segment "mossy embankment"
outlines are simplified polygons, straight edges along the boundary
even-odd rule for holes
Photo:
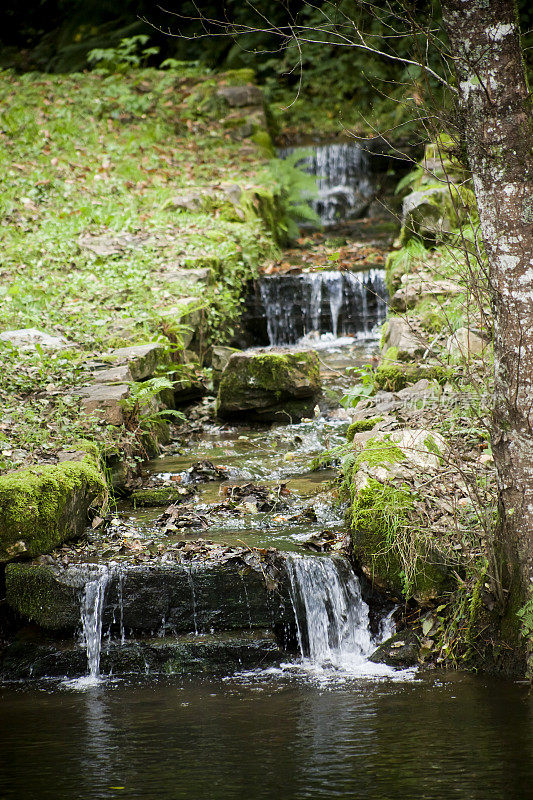
[[[347,519],[355,561],[375,585],[407,604],[407,619],[420,640],[419,660],[450,666],[520,672],[521,653],[509,656],[499,622],[500,594],[493,538],[496,515],[495,475],[490,446],[490,397],[492,381],[492,326],[484,256],[477,226],[477,213],[467,172],[457,161],[451,141],[443,136],[438,143],[427,146],[424,159],[399,188],[404,192],[402,233],[387,262],[387,280],[392,303],[381,341],[382,359],[370,377],[366,376],[365,391],[353,391],[356,403],[343,462],[343,485],[349,504]]]
[[[165,437],[176,406],[205,391],[205,364],[211,343],[230,343],[240,314],[243,287],[265,260],[274,257],[286,235],[290,201],[269,167],[272,151],[263,96],[249,69],[216,74],[199,66],[180,63],[166,70],[141,69],[118,73],[103,70],[69,75],[2,73],[0,151],[5,165],[1,194],[0,341],[0,463],[3,507],[2,552],[10,557],[48,551],[67,537],[80,534],[86,508],[104,494],[106,461],[122,481],[142,458],[157,451],[157,438]],[[70,457],[81,439],[95,444],[95,454],[79,461]]]

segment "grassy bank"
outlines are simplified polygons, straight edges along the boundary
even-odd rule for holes
[[[18,77],[8,71],[0,74],[0,158],[3,164],[0,200],[0,331],[34,328],[65,340],[69,346],[59,349],[36,345],[22,349],[0,340],[0,470],[7,470],[36,463],[53,463],[59,451],[84,438],[104,442],[128,434],[80,414],[75,389],[89,381],[95,360],[112,348],[159,340],[169,346],[168,330],[187,332],[187,325],[171,311],[180,297],[196,298],[203,325],[202,340],[189,360],[189,371],[198,372],[210,340],[227,341],[238,313],[242,285],[276,249],[273,232],[278,187],[269,171],[265,153],[269,143],[262,108],[232,109],[219,90],[247,82],[251,75],[237,72],[218,75],[185,65],[166,71],[150,69],[118,74],[100,72],[55,76],[30,73]],[[200,282],[180,278],[180,270],[209,269]]]

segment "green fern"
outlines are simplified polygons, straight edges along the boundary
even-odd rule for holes
[[[281,216],[279,226],[286,236],[282,237],[288,240],[296,238],[299,234],[299,224],[304,223],[320,224],[320,219],[309,203],[317,194],[316,177],[305,172],[296,165],[302,161],[302,152],[291,155],[284,159],[272,159],[268,166],[270,180],[277,185]]]
[[[405,175],[398,183],[395,189],[394,193],[397,194],[401,193],[401,191],[407,187],[412,185],[420,178],[421,178],[424,172],[423,168],[421,166],[417,165],[414,169]]]

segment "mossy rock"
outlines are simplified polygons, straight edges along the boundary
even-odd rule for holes
[[[219,74],[218,77],[220,81],[225,83],[230,86],[241,86],[255,83],[256,77],[255,70],[251,68],[241,68],[237,69],[231,69]]]
[[[397,392],[409,385],[413,384],[422,379],[433,380],[437,381],[442,386],[453,375],[453,371],[440,365],[433,365],[418,363],[395,362],[388,359],[378,367],[375,373],[374,382],[376,389],[393,392]]]
[[[418,636],[412,631],[404,630],[389,638],[378,647],[368,660],[374,663],[383,663],[394,668],[399,667],[409,667],[414,666],[419,662],[420,642]]]
[[[474,195],[471,189],[462,186],[458,187],[446,184],[434,182],[410,194],[403,200],[402,214],[403,224],[399,242],[403,245],[413,236],[417,236],[430,244],[447,241],[450,234],[459,229],[463,224],[468,223],[470,215],[476,215],[477,209]]]
[[[357,433],[371,431],[377,424],[383,420],[383,416],[377,416],[366,419],[358,420],[349,425],[346,436],[348,442],[353,442],[354,437]]]
[[[140,507],[161,507],[183,502],[184,498],[190,495],[182,489],[181,491],[172,487],[157,487],[155,488],[134,490],[131,496],[131,500],[135,508]]]
[[[451,585],[451,575],[445,559],[436,549],[428,549],[422,541],[417,543],[411,516],[416,497],[406,486],[399,487],[370,479],[365,487],[357,493],[350,509],[351,528],[354,556],[365,573],[376,586],[397,596],[413,597],[422,605],[441,596]],[[408,576],[402,552],[413,554],[413,541],[415,556],[414,563],[411,562]]]
[[[105,494],[105,481],[95,456],[87,454],[78,461],[69,461],[53,466],[37,466],[10,473],[0,477],[0,561],[8,561],[19,556],[32,557],[49,552],[65,541],[80,536],[86,527],[88,508]]]
[[[6,567],[6,601],[21,616],[50,631],[74,631],[80,623],[80,598],[85,583],[81,572],[76,576],[65,573],[65,577],[60,578],[61,570],[56,566],[46,564],[12,563]]]
[[[134,635],[147,635],[165,629],[183,633],[250,628],[267,628],[293,623],[294,617],[285,573],[275,564],[269,574],[275,581],[267,583],[263,572],[247,567],[241,560],[231,563],[216,563],[200,562],[184,564],[155,563],[147,565],[122,565],[119,569],[110,564],[102,611],[103,629],[116,627],[119,609],[125,629]],[[55,564],[13,562],[6,567],[6,601],[16,613],[48,631],[76,631],[80,624],[80,602],[85,585],[94,576],[90,565],[72,564],[64,568]]]
[[[256,353],[246,352],[233,354],[229,360],[222,375],[217,400],[217,414],[224,418],[233,418],[245,415],[256,420],[290,422],[312,414],[315,402],[321,391],[318,355],[313,351],[289,352]]]
[[[388,433],[378,432],[369,439],[365,433],[356,434],[354,441],[354,458],[345,465],[345,478],[350,490],[350,503],[347,518],[351,531],[355,558],[365,573],[379,588],[391,592],[396,596],[414,597],[419,603],[425,603],[440,596],[452,582],[449,561],[439,550],[428,534],[426,522],[420,522],[418,508],[420,496],[404,479],[409,470],[423,474],[439,467],[441,457],[447,446],[444,439],[430,430],[405,428]]]

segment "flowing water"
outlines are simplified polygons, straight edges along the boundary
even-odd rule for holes
[[[100,661],[102,630],[102,617],[104,605],[106,588],[110,575],[109,567],[103,565],[98,567],[91,567],[87,574],[86,582],[82,595],[80,612],[84,643],[87,651],[88,674],[85,680],[85,684],[95,684],[100,678]]]
[[[226,544],[278,548],[284,552],[300,652],[269,668],[229,671],[225,677],[133,677],[130,682],[100,676],[100,660],[111,631],[102,631],[111,607],[118,648],[129,645],[124,616],[129,570],[118,550],[109,567],[82,567],[83,587],[79,592],[80,626],[87,655],[87,677],[81,681],[0,686],[0,798],[7,800],[105,800],[119,797],[134,800],[398,800],[526,800],[533,797],[533,700],[527,686],[468,675],[394,670],[367,660],[376,645],[394,632],[391,613],[374,623],[357,578],[347,561],[336,555],[311,555],[301,546],[309,536],[342,531],[342,509],[336,508],[329,486],[334,470],[309,471],[312,459],[344,441],[348,422],[334,404],[352,382],[345,369],[369,363],[378,345],[372,327],[384,317],[382,272],[338,273],[330,271],[263,280],[261,290],[272,344],[287,343],[317,349],[329,404],[308,421],[284,426],[231,425],[213,422],[150,465],[149,475],[161,486],[196,484],[195,510],[207,517],[210,527],[177,532],[176,539],[208,539]],[[327,222],[365,202],[371,191],[363,154],[338,146],[316,151],[314,169],[324,176],[319,209]],[[282,508],[230,517],[218,510],[225,487],[251,481],[272,488],[285,483]],[[162,509],[134,511],[123,505],[116,533],[125,541],[133,536],[141,548],[172,542],[172,533],[162,533],[155,519]],[[191,465],[206,458],[225,468],[224,477],[195,484]],[[201,641],[197,588],[191,570],[186,597],[192,608],[190,640]],[[166,633],[165,616],[156,624]],[[242,593],[247,598],[246,583],[242,575]]]
[[[279,151],[280,158],[295,155],[301,156],[297,166],[318,177],[317,183],[318,195],[312,203],[323,225],[328,225],[360,216],[369,204],[374,192],[374,187],[371,177],[368,153],[356,143],[331,143],[312,148],[286,148]]]
[[[375,647],[370,631],[368,606],[362,599],[359,581],[344,558],[319,557],[303,557],[289,554],[286,562],[290,578],[292,599],[296,614],[300,649],[307,665],[314,669],[326,669],[333,668],[350,672],[366,661]]]
[[[331,333],[335,340],[338,336],[353,335],[371,337],[377,326],[385,320],[387,308],[384,270],[372,269],[359,272],[324,270],[296,275],[275,275],[262,277],[260,281],[260,293],[267,322],[268,337],[271,345],[294,344],[305,335]]]

